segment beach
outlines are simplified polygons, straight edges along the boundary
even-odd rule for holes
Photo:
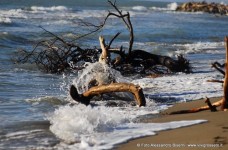
[[[125,150],[129,149],[133,150],[144,149],[203,149],[219,149],[223,150],[228,149],[227,141],[228,139],[228,119],[224,116],[226,116],[228,112],[219,111],[219,107],[217,112],[212,112],[209,110],[204,111],[195,113],[184,114],[170,115],[164,115],[167,113],[174,111],[188,109],[198,107],[205,105],[203,99],[198,100],[185,103],[179,103],[160,113],[162,117],[152,119],[144,120],[147,122],[160,123],[174,121],[204,119],[208,121],[204,123],[176,129],[158,132],[155,136],[150,136],[133,140],[132,140],[117,147],[118,150]],[[211,102],[221,99],[219,98],[212,98]]]

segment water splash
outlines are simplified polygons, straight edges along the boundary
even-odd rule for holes
[[[80,141],[81,139],[81,135],[87,135],[92,134],[98,132],[109,132],[113,130],[113,128],[120,124],[128,122],[127,115],[124,115],[114,109],[110,109],[110,108],[104,106],[96,107],[92,108],[91,106],[77,105],[76,105],[72,107],[71,106],[67,106],[61,107],[52,114],[51,113],[48,117],[48,121],[49,119],[51,124],[50,130],[58,137],[65,140],[67,142],[71,142]]]
[[[174,3],[171,3],[167,5],[167,7],[170,11],[171,10],[175,11],[177,9],[178,5],[175,1]]]
[[[124,78],[119,72],[109,67],[108,65],[100,63],[101,62],[97,62],[95,63],[88,63],[86,64],[86,68],[79,72],[78,77],[73,80],[73,83],[77,89],[79,93],[80,94],[86,91],[90,88],[91,84],[91,81],[95,81],[97,85],[109,84],[113,82],[130,82],[129,79]]]
[[[155,132],[158,131],[177,128],[190,125],[206,122],[205,120],[186,121],[182,121],[163,123],[136,123],[132,122],[132,119],[142,114],[140,110],[144,110],[142,108],[138,108],[138,111],[134,110],[131,111],[117,108],[113,108],[101,106],[97,107],[87,107],[83,105],[77,105],[73,106],[67,106],[61,107],[53,113],[48,116],[51,124],[50,130],[58,137],[64,141],[54,147],[58,149],[64,148],[71,149],[106,149],[110,149],[114,147],[114,145],[124,142],[130,139],[135,138],[141,137],[149,135],[155,135]],[[152,110],[150,113],[154,113]]]

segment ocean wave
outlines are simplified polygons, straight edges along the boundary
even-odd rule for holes
[[[188,54],[205,53],[216,54],[220,53],[224,53],[223,48],[224,50],[224,42],[195,42],[197,43],[183,44],[174,44],[173,46],[177,48],[177,51],[174,52],[177,54]]]
[[[153,99],[162,98],[167,99],[165,100],[171,99],[184,100],[186,101],[198,99],[205,97],[205,96],[210,97],[218,97],[222,94],[222,90],[221,85],[208,83],[207,80],[215,79],[219,79],[219,78],[216,73],[212,72],[213,73],[206,73],[208,74],[202,73],[186,74],[182,74],[171,76],[166,76],[154,79],[148,78],[139,79],[134,81],[134,84],[137,84],[144,89],[151,89],[148,93]],[[207,62],[204,62],[207,67],[203,69],[206,71],[211,71],[210,65],[210,61],[208,59]],[[195,65],[197,64],[192,64]]]
[[[60,138],[63,139],[68,142],[74,142],[80,140],[80,136],[84,134],[87,134],[100,131],[105,131],[113,130],[111,129],[119,124],[121,124],[127,122],[127,121],[120,112],[112,110],[112,109],[105,107],[98,108],[100,107],[93,108],[89,106],[87,107],[83,105],[72,106],[67,106],[61,107],[48,117],[52,125],[51,124],[50,130],[54,133]]]
[[[65,101],[56,97],[50,96],[44,96],[46,97],[42,97],[30,99],[26,99],[25,101],[34,104],[32,105],[36,105],[42,103],[49,103],[53,105],[62,105],[66,103]]]
[[[173,10],[173,11],[177,9],[178,5],[178,4],[174,2],[175,3],[171,3],[167,5],[167,7],[169,10]]]
[[[64,6],[58,6],[46,7],[32,6],[31,9],[33,11],[64,11],[68,10],[68,8]]]
[[[137,11],[139,11],[144,12],[148,10],[146,7],[142,6],[134,6],[133,8],[132,6],[132,10]]]
[[[178,6],[179,5],[175,2],[168,4],[167,7],[150,7],[151,10],[162,11],[175,11]]]
[[[68,16],[72,19],[78,19],[79,17],[79,19],[92,18],[90,17],[96,18],[100,18],[105,17],[108,13],[108,11],[104,10],[80,10],[82,11],[78,11],[73,13],[69,13]]]
[[[0,17],[0,23],[8,24],[12,23],[12,20],[10,18],[6,17]]]
[[[20,35],[8,33],[9,32],[4,32],[0,33],[0,40],[1,42],[5,42],[9,44],[20,44],[28,42],[28,41],[29,40],[24,37]]]
[[[207,121],[205,120],[184,121],[161,123],[134,123],[129,120],[130,117],[129,114],[137,113],[133,116],[136,117],[138,112],[139,112],[144,108],[137,108],[141,109],[137,111],[132,111],[128,110],[126,111],[116,108],[100,106],[99,107],[95,107],[80,105],[75,106],[65,106],[58,109],[53,113],[48,115],[47,119],[49,120],[51,124],[50,129],[55,135],[64,141],[54,147],[60,149],[65,149],[63,148],[72,149],[98,149],[110,149],[114,147],[114,145],[127,141],[127,140],[149,135],[155,135],[155,132],[158,131],[177,128],[205,122]],[[67,143],[71,143],[70,145]]]
[[[20,9],[11,9],[7,10],[0,10],[0,17],[6,18],[10,18],[8,19],[13,18],[27,18],[27,16],[24,12],[24,10]]]
[[[182,54],[186,55],[187,54],[202,54],[200,53],[209,54],[224,54],[224,42],[197,42],[191,43],[175,44],[159,43],[153,42],[149,42],[147,43],[146,44],[146,48],[148,47],[152,47],[153,49],[152,53],[166,55],[171,57],[177,55]]]

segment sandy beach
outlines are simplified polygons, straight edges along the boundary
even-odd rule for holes
[[[146,120],[146,122],[160,123],[165,122],[185,120],[194,120],[201,119],[208,120],[208,122],[191,126],[170,130],[158,132],[156,136],[150,136],[129,141],[118,146],[117,149],[120,150],[127,150],[132,149],[130,150],[149,149],[191,149],[189,150],[198,149],[216,149],[227,150],[228,148],[227,141],[228,143],[228,118],[226,118],[227,112],[218,111],[216,112],[212,112],[208,110],[196,113],[185,114],[171,115],[163,115],[163,114],[174,111],[179,110],[188,109],[205,105],[204,100],[200,99],[202,100],[198,100],[185,103],[181,103],[177,104],[165,111],[161,113],[161,117]],[[211,98],[212,103],[220,98]]]

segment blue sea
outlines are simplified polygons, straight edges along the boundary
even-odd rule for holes
[[[222,85],[205,81],[211,79],[220,79],[224,77],[212,68],[210,64],[216,61],[223,63],[225,58],[224,37],[228,35],[228,17],[200,12],[178,12],[174,11],[179,4],[189,0],[117,0],[116,5],[124,12],[130,13],[135,35],[133,49],[142,49],[155,54],[165,55],[175,58],[180,53],[190,60],[194,72],[190,74],[178,73],[157,78],[125,77],[109,68],[115,75],[118,81],[130,82],[139,85],[143,88],[147,103],[145,107],[132,106],[129,102],[123,102],[117,98],[113,100],[122,104],[118,107],[107,107],[105,100],[93,102],[93,105],[87,107],[72,100],[69,94],[69,87],[73,84],[78,84],[79,75],[86,75],[91,69],[96,70],[97,64],[90,64],[81,73],[70,73],[52,74],[43,72],[34,64],[16,64],[13,60],[18,55],[17,50],[21,49],[32,50],[38,41],[53,38],[50,34],[46,33],[43,28],[63,38],[72,39],[79,35],[87,33],[90,29],[85,26],[80,25],[79,21],[91,22],[97,24],[103,20],[109,11],[114,11],[106,0],[7,0],[0,0],[0,149],[17,149],[21,150],[44,149],[111,149],[120,144],[132,139],[150,135],[155,135],[158,131],[177,128],[204,122],[207,120],[199,120],[159,123],[142,123],[139,118],[158,117],[158,113],[175,103],[184,102],[206,97],[222,96]],[[114,18],[110,18],[104,28],[95,34],[74,42],[84,48],[90,48],[99,47],[98,36],[103,35],[108,42],[117,32],[121,32],[120,37],[114,42],[113,46],[126,48],[128,46],[129,34],[121,20]],[[228,0],[218,0],[215,2],[228,4]],[[98,75],[105,75],[94,71]]]

